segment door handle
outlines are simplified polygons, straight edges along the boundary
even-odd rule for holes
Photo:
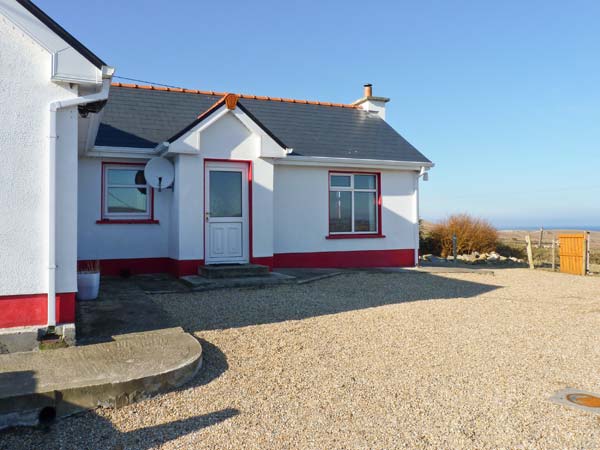
[[[205,212],[205,218],[206,222],[208,222],[210,217],[210,212]]]

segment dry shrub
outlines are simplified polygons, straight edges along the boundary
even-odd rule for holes
[[[430,236],[436,242],[442,257],[446,257],[452,254],[453,247],[452,240],[454,234],[457,238],[457,250],[458,254],[469,254],[476,251],[481,253],[495,251],[498,238],[497,230],[486,220],[473,217],[466,214],[458,214],[449,217],[441,223],[434,225]]]

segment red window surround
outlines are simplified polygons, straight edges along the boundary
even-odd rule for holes
[[[328,192],[327,191],[328,199],[327,224],[329,231],[329,206],[330,179],[332,174],[357,174],[374,175],[376,176],[377,190],[377,233],[353,233],[343,234],[339,233],[333,234],[329,233],[325,238],[330,240],[341,239],[377,239],[386,238],[382,231],[382,204],[381,181],[381,172],[346,171],[342,170],[329,170],[328,175],[328,180],[327,184]]]
[[[125,166],[129,165],[134,166],[143,166],[143,164],[131,162],[110,162],[102,161],[101,178],[101,206],[100,215],[101,219],[97,220],[95,224],[159,224],[160,222],[154,218],[154,188],[148,187],[150,191],[150,214],[149,218],[139,219],[116,219],[106,218],[104,214],[105,208],[105,173],[107,168],[111,166]]]

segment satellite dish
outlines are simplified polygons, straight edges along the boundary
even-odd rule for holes
[[[162,157],[154,157],[145,165],[144,173],[147,183],[154,188],[158,188],[159,192],[160,192],[162,188],[167,188],[173,184],[175,172],[174,168],[170,161]]]

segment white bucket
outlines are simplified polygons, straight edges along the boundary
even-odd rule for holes
[[[78,286],[77,299],[80,300],[93,300],[98,297],[100,280],[100,272],[93,272],[89,273],[77,273],[77,288]]]

